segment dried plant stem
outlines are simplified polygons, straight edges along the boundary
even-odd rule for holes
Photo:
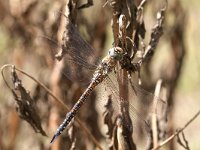
[[[1,67],[1,71],[2,77],[7,87],[12,91],[13,90],[7,82],[4,75],[3,71],[5,67],[14,67],[14,65],[8,64],[5,65]]]
[[[200,114],[200,109],[188,122],[184,125],[185,126],[175,132],[174,134],[169,137],[164,141],[157,146],[158,147],[153,148],[153,150],[156,150],[160,148],[168,143],[175,137],[180,133],[194,121]]]
[[[182,141],[179,134],[178,134],[178,136],[177,136],[177,141],[180,144],[180,146],[182,146],[183,148],[187,150],[190,150],[189,144],[188,141],[186,139],[183,131],[181,132],[181,135],[183,139],[183,142]],[[184,143],[183,143],[184,142]]]
[[[157,106],[157,102],[156,97],[159,97],[160,93],[161,86],[162,84],[162,80],[160,80],[162,79],[158,80],[156,86],[154,94],[155,96],[155,100],[152,102],[154,102],[153,104],[153,108],[152,123],[151,121],[152,125],[153,139],[153,147],[157,147],[158,143],[158,132],[157,121],[156,110]]]
[[[22,70],[15,67],[15,71],[16,70],[25,75],[37,83],[43,88],[47,91],[47,93],[55,99],[62,107],[68,111],[71,109],[62,101],[62,100],[58,98],[52,93],[50,89],[46,87],[43,83],[39,81],[35,78]],[[81,122],[81,120],[76,117],[75,119],[76,121],[83,130],[87,135],[94,143],[100,150],[103,150],[99,143],[95,138],[90,132],[88,128]],[[2,76],[7,86],[11,89],[12,89],[6,81],[4,76],[3,74],[3,70],[7,67],[13,67],[15,66],[11,64],[7,64],[3,66],[2,65],[1,70]]]

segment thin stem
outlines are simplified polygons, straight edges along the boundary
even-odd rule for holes
[[[13,90],[6,80],[4,74],[3,70],[7,67],[13,67],[13,65],[9,64],[5,64],[7,65],[3,65],[1,68],[1,71],[2,77],[7,87],[11,90]]]
[[[157,147],[158,143],[158,132],[157,121],[156,110],[157,106],[157,102],[156,97],[159,97],[160,93],[161,86],[162,84],[162,80],[158,80],[156,86],[154,94],[155,95],[153,103],[153,109],[152,120],[152,124],[153,140],[153,147]]]
[[[183,126],[185,127],[183,127],[175,132],[175,133],[168,138],[157,146],[158,147],[153,148],[153,150],[156,150],[160,148],[166,144],[168,143],[181,132],[187,127],[199,116],[200,112],[200,109],[188,122]]]

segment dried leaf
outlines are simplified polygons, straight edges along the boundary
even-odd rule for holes
[[[12,90],[13,97],[14,95],[14,99],[17,103],[17,108],[16,106],[17,111],[19,114],[20,118],[27,121],[33,128],[36,133],[40,133],[44,136],[46,136],[46,134],[42,128],[41,125],[41,120],[38,114],[38,113],[35,102],[33,100],[28,92],[23,86],[20,79],[18,77],[16,73],[14,67],[12,70],[12,79],[14,86],[14,88],[16,89]]]

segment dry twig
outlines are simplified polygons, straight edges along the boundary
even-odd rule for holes
[[[156,110],[157,106],[157,102],[158,101],[154,100],[153,107],[152,123],[153,140],[153,147],[156,147],[158,143],[158,132],[157,121]],[[158,80],[156,86],[154,94],[155,94],[155,97],[159,97],[162,83],[162,80]]]
[[[180,138],[180,133],[177,135],[177,141],[182,147],[185,148],[186,150],[190,150],[188,141],[186,139],[183,131],[181,132],[181,135],[183,139],[183,141],[181,140],[181,138]],[[184,143],[183,143],[184,142]]]
[[[164,141],[160,143],[157,147],[153,148],[153,150],[156,150],[160,148],[168,143],[179,134],[185,130],[185,128],[187,128],[200,114],[200,110],[185,124],[181,129],[178,129],[174,134],[169,137]]]

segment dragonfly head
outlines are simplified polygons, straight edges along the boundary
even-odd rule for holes
[[[110,51],[108,52],[109,56],[117,60],[120,60],[122,57],[123,53],[123,49],[119,47],[114,47],[108,50]]]

